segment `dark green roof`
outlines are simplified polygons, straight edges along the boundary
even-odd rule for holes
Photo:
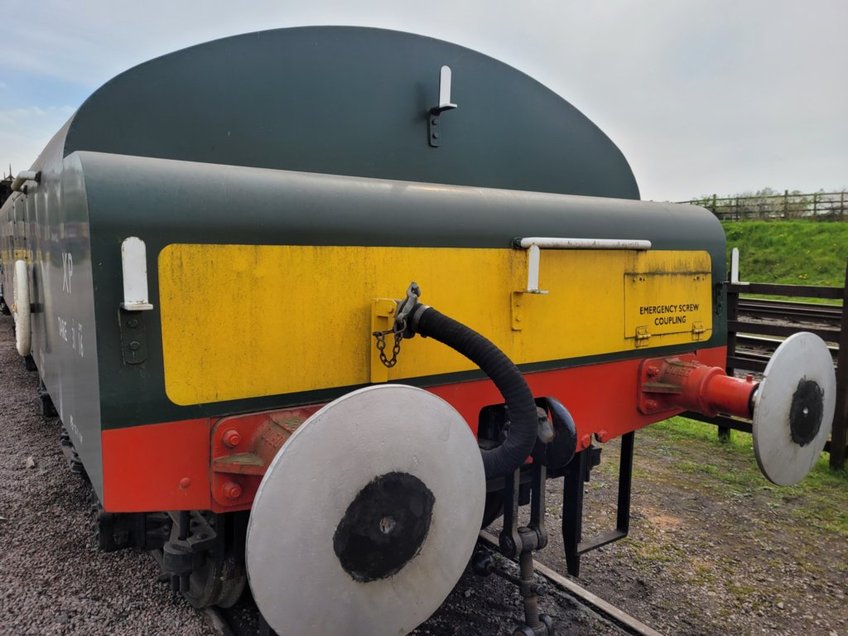
[[[583,195],[639,199],[638,187],[624,156],[605,134],[573,106],[522,72],[472,50],[427,37],[379,29],[344,27],[306,27],[245,34],[202,44],[149,61],[119,75],[94,93],[77,111],[66,133],[64,155],[80,150],[288,170]],[[438,99],[440,66],[449,65],[453,72],[452,99],[459,107],[441,116],[441,147],[428,145],[427,115]]]

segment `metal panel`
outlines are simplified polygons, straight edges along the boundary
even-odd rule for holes
[[[377,29],[349,27],[306,27],[247,34],[210,42],[160,57],[119,75],[93,94],[80,108],[68,133],[65,155],[83,150],[213,163],[426,182],[637,199],[640,193],[627,161],[608,137],[576,108],[526,74],[470,49],[423,36]],[[429,111],[439,103],[441,66],[451,67],[451,98],[460,106],[439,116],[439,147],[428,144]]]
[[[333,399],[340,389],[281,397],[271,396],[179,408],[166,398],[160,307],[140,314],[148,344],[148,356],[143,364],[123,365],[117,311],[122,298],[120,245],[124,237],[137,236],[145,242],[151,263],[148,273],[150,297],[155,305],[160,295],[158,270],[151,261],[169,243],[267,245],[496,248],[509,253],[516,236],[549,236],[634,238],[650,240],[655,250],[709,251],[713,275],[712,288],[717,295],[724,276],[724,237],[719,223],[708,212],[686,207],[686,214],[677,214],[675,205],[549,194],[460,187],[244,168],[92,153],[76,153],[83,171],[91,218],[92,250],[97,291],[96,305],[104,428],[216,415],[220,413],[269,408]],[[590,308],[611,289],[600,284],[592,290],[588,309],[572,303],[564,313],[585,316],[585,329],[567,338],[577,342],[596,330],[597,317]],[[235,289],[220,284],[211,310],[213,314],[238,299]],[[718,308],[713,316],[713,336],[697,346],[721,346],[724,341],[722,315]],[[402,293],[409,281],[398,279],[398,291],[390,288],[363,299],[362,311],[366,317],[373,299]],[[548,266],[571,251],[542,251],[541,284],[545,286]],[[317,301],[311,320],[317,321],[325,307],[337,301],[328,295]],[[444,280],[424,290],[430,297],[455,284]],[[522,258],[517,290],[526,283],[524,251],[514,251]],[[470,266],[467,275],[480,282],[486,275],[479,267]],[[560,330],[555,313],[549,313],[552,333]],[[476,283],[470,283],[457,293],[475,294]],[[298,363],[291,356],[277,360],[280,366]],[[633,357],[627,350],[605,359]],[[587,252],[602,259],[616,252]],[[617,287],[622,286],[624,269],[618,269]]]
[[[314,246],[269,246],[170,244],[159,255],[159,278],[166,393],[174,403],[185,405],[365,384],[372,378],[367,365],[373,344],[369,311],[372,300],[399,294],[413,278],[423,287],[424,300],[487,336],[520,365],[633,350],[632,333],[622,330],[622,315],[629,319],[646,305],[657,306],[671,297],[680,302],[679,316],[693,318],[681,328],[654,328],[651,346],[685,344],[708,337],[711,326],[710,285],[707,275],[672,275],[667,272],[710,266],[706,252],[554,251],[543,253],[545,285],[550,293],[524,299],[520,332],[511,327],[510,296],[524,284],[525,254],[515,249],[481,249]],[[399,362],[387,375],[392,380],[474,370],[474,365],[453,351],[421,338],[404,342]],[[653,282],[633,296],[622,274],[638,270]],[[221,289],[232,290],[234,302],[219,304]],[[650,278],[656,269],[665,269],[666,275]],[[705,331],[692,334],[699,321]]]

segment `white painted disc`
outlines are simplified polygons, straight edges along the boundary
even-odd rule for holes
[[[29,280],[27,264],[24,260],[16,260],[14,274],[14,299],[12,311],[15,324],[16,348],[20,356],[28,356],[31,351],[31,336],[30,307]]]
[[[814,334],[804,332],[791,335],[778,348],[765,369],[764,376],[754,395],[753,422],[753,445],[759,468],[769,480],[778,485],[792,485],[798,483],[811,469],[819,457],[830,434],[836,400],[836,382],[832,358],[824,341]]]
[[[401,385],[383,385],[356,390],[327,405],[301,425],[278,453],[263,478],[253,504],[247,532],[246,561],[249,582],[256,603],[269,625],[281,636],[294,633],[392,635],[406,634],[429,617],[441,604],[458,581],[473,552],[482,521],[485,497],[485,477],[478,445],[465,420],[444,400],[418,388]],[[344,541],[352,511],[374,487],[396,476],[424,486],[432,494],[427,532],[414,543],[417,551],[394,570],[363,581],[363,574],[342,559],[376,553],[377,561],[384,557],[383,545],[363,551]],[[382,508],[362,526],[370,533],[374,527],[397,543],[413,533],[402,512]],[[405,494],[398,501],[411,501]]]

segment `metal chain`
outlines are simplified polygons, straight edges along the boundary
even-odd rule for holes
[[[397,315],[391,328],[383,331],[376,331],[371,334],[375,337],[380,360],[388,369],[396,366],[409,315],[416,306],[421,292],[418,284],[413,281],[408,287],[405,301],[399,301]],[[387,334],[393,334],[394,340],[392,351],[392,357],[388,358],[385,353]]]
[[[392,330],[372,332],[376,339],[376,346],[379,352],[380,361],[388,368],[392,368],[397,364],[397,360],[401,347],[401,342],[403,339],[403,330],[398,330],[392,329]],[[394,344],[392,350],[392,357],[388,358],[385,353],[385,349],[386,345],[385,336],[390,333],[394,335]]]

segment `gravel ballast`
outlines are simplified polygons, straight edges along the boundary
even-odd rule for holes
[[[180,598],[172,598],[165,584],[157,582],[158,567],[150,555],[134,551],[99,552],[94,534],[95,502],[91,486],[79,476],[71,473],[59,443],[61,425],[58,418],[42,418],[37,394],[38,374],[24,370],[24,362],[15,350],[11,318],[2,315],[0,325],[0,494],[0,633],[17,635],[36,634],[171,634],[198,635],[211,633],[200,614]]]

